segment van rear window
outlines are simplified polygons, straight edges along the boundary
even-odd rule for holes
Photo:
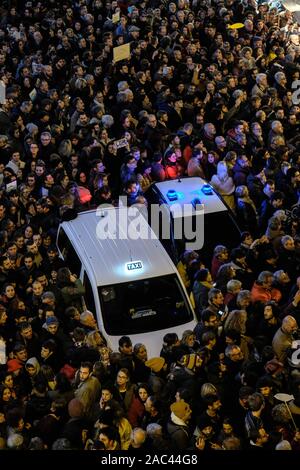
[[[165,276],[128,282],[111,286],[99,287],[98,289],[105,330],[110,335],[130,335],[144,333],[174,327],[188,322],[193,320],[193,315],[176,275]]]
[[[204,223],[204,243],[203,248],[199,251],[200,257],[204,264],[209,264],[213,255],[213,251],[216,245],[221,244],[229,248],[233,248],[239,244],[241,233],[237,224],[233,216],[230,211],[218,212],[205,214]],[[175,241],[178,254],[180,255],[185,251],[187,239],[182,238]],[[165,245],[164,240],[160,240],[169,254],[168,247]],[[190,242],[194,242],[194,240],[187,240]]]

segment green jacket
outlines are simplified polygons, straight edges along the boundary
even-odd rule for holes
[[[70,286],[66,286],[61,289],[62,296],[66,307],[73,306],[77,308],[81,313],[82,309],[83,311],[81,298],[85,293],[85,289],[80,279],[77,279],[74,284],[75,285]]]

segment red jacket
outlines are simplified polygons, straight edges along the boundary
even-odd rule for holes
[[[277,289],[275,288],[267,289],[260,285],[255,282],[252,288],[251,293],[251,298],[252,302],[256,302],[259,301],[263,302],[267,302],[271,300],[278,302],[281,300],[282,296],[281,292]]]

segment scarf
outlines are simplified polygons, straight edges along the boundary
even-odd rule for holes
[[[182,426],[187,426],[187,424],[181,419],[177,417],[174,413],[173,411],[171,414],[171,420],[174,424]]]

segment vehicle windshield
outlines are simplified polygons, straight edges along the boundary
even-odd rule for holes
[[[193,320],[193,315],[189,305],[184,295],[182,287],[176,276],[172,274],[160,277],[140,280],[108,286],[98,288],[99,296],[105,329],[108,335],[131,335],[171,328],[188,322]]]

